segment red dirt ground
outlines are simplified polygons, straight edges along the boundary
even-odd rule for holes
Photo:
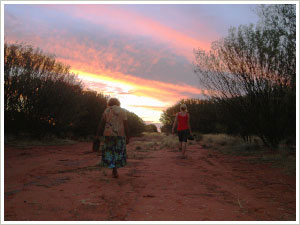
[[[101,158],[91,151],[91,143],[78,143],[73,145],[32,147],[23,149],[5,146],[4,171],[5,175],[4,180],[5,197],[4,206],[5,221],[171,221],[291,221],[296,220],[296,183],[295,176],[287,176],[277,169],[261,164],[251,165],[240,157],[224,155],[216,151],[205,149],[198,145],[189,146],[187,159],[180,158],[180,153],[173,149],[160,149],[153,151],[137,151],[136,142],[140,139],[135,137],[127,147],[129,157],[127,166],[119,170],[119,179],[112,178],[110,169],[101,168],[97,165]]]

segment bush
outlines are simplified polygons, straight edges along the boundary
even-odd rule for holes
[[[149,125],[145,125],[145,131],[148,132],[158,132],[157,127],[153,124],[147,124]]]
[[[141,136],[142,134],[145,130],[145,124],[143,120],[134,113],[128,111],[127,114],[128,119],[128,123],[129,135],[132,136]]]
[[[35,49],[31,46],[16,44],[9,45],[5,43],[4,48],[4,116],[5,135],[26,135],[34,137],[42,138],[47,135],[54,135],[61,138],[86,138],[94,135],[102,115],[107,105],[107,97],[100,93],[83,89],[81,84],[76,75],[70,72],[70,66],[57,62],[54,56],[43,53],[40,49]],[[129,122],[129,130],[131,135],[139,135],[145,130],[145,125],[141,118],[134,114],[129,112],[128,118]]]

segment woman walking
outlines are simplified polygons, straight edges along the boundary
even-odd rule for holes
[[[180,107],[180,112],[177,113],[173,124],[172,133],[174,133],[176,125],[177,125],[177,129],[179,142],[179,148],[181,152],[182,150],[182,157],[185,158],[185,156],[187,141],[189,135],[192,135],[190,123],[190,117],[187,111],[187,107],[185,104],[181,104]]]
[[[121,109],[119,100],[115,98],[111,98],[108,102],[108,106],[104,112],[102,116],[101,121],[97,129],[96,138],[99,139],[99,136],[104,136],[104,144],[102,152],[102,161],[101,163],[103,167],[112,168],[112,173],[113,177],[118,178],[118,173],[117,169],[125,166],[127,162],[126,150],[126,146],[129,142],[129,138],[127,120],[127,115],[125,110],[122,107]]]

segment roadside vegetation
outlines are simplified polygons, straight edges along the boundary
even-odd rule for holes
[[[195,139],[192,141],[188,141],[188,146],[197,145],[199,150],[207,150],[212,152],[219,152],[234,157],[241,157],[241,160],[245,161],[255,166],[255,164],[268,164],[269,166],[282,169],[286,173],[290,175],[295,175],[296,171],[296,155],[295,151],[291,151],[290,147],[283,142],[279,146],[278,150],[276,152],[268,150],[259,137],[252,137],[251,141],[245,142],[242,137],[223,134],[204,134],[196,132],[194,133]],[[164,150],[162,151],[170,151],[179,152],[178,145],[178,139],[176,135],[174,135],[163,133],[144,132],[139,138],[134,138],[131,144],[131,149],[128,153],[128,158],[138,160],[144,159],[149,157],[149,152]]]
[[[53,144],[56,139],[73,139],[80,140],[84,139],[89,140],[94,136],[102,114],[107,106],[107,101],[109,97],[97,92],[85,89],[78,78],[76,74],[70,72],[70,66],[63,64],[56,60],[55,56],[45,53],[41,50],[25,44],[8,44],[4,43],[4,113],[5,141],[15,141],[25,138],[44,140],[46,142],[52,138]],[[132,112],[128,112],[129,130],[131,136],[139,136],[145,129],[145,125],[144,121]]]
[[[208,149],[212,151],[218,151],[224,154],[235,156],[241,156],[245,157],[244,160],[255,166],[255,164],[264,163],[269,164],[271,167],[280,168],[285,172],[290,175],[296,175],[296,152],[292,149],[284,142],[280,143],[278,148],[276,152],[268,150],[262,141],[257,137],[252,138],[251,142],[245,142],[241,137],[237,137],[231,136],[224,134],[205,134],[200,144],[203,148]]]
[[[68,145],[72,145],[78,143],[78,141],[69,139],[52,138],[48,139],[49,138],[44,138],[41,140],[29,137],[22,137],[24,138],[19,139],[21,138],[6,139],[5,142],[5,144],[20,149],[29,149],[36,146],[53,146]]]
[[[198,49],[194,51],[195,55],[194,70],[199,79],[201,88],[207,91],[206,99],[184,99],[164,111],[161,117],[162,126],[161,130],[166,133],[170,133],[175,116],[181,103],[185,103],[191,116],[192,131],[206,134],[223,133],[234,136],[239,136],[246,142],[240,150],[247,149],[250,141],[259,138],[259,143],[263,143],[267,150],[280,151],[282,143],[286,144],[291,151],[295,151],[296,146],[296,6],[291,4],[280,4],[276,5],[263,5],[256,9],[260,19],[257,24],[242,25],[237,28],[231,27],[227,36],[212,43],[212,49],[208,52]]]

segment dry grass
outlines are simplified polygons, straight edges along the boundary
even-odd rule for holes
[[[242,138],[230,136],[225,134],[207,134],[203,135],[203,139],[200,144],[205,148],[214,150],[218,150],[225,154],[228,154],[238,156],[251,156],[251,159],[245,159],[252,164],[261,163],[267,163],[274,167],[280,168],[288,174],[295,174],[296,170],[296,156],[295,152],[291,151],[286,145],[282,144],[277,151],[272,153],[264,146],[262,142],[258,137],[254,137],[251,142],[244,142]]]
[[[161,133],[150,133],[146,132],[148,133],[143,133],[143,136],[134,141],[133,145],[134,145],[133,149],[135,149],[133,151],[139,152],[143,152],[156,151],[167,148],[168,149],[176,148],[178,145],[178,140],[176,136],[174,135],[168,135]]]
[[[163,133],[159,133],[157,132],[153,133],[145,132],[144,134],[143,132],[143,137],[137,141],[137,145],[136,150],[143,151],[154,151],[159,150],[165,148],[173,148],[178,145],[178,140],[176,136],[174,135],[167,135]]]
[[[161,139],[160,144],[160,149],[166,148],[169,149],[174,149],[178,147],[178,141],[177,137],[173,135],[168,135],[170,136],[165,136],[165,137]]]
[[[141,147],[138,148],[142,148],[141,146],[145,146],[144,148],[150,150],[170,149],[177,149],[178,147],[178,139],[177,135],[168,134],[160,133],[144,133],[143,140],[143,144],[138,145]],[[188,145],[192,145],[197,144],[203,139],[203,135],[201,134],[195,134],[195,140],[190,140],[188,141]]]
[[[22,138],[24,139],[12,139],[5,141],[5,144],[8,145],[18,148],[24,149],[29,148],[36,146],[51,146],[68,145],[72,145],[77,143],[77,141],[66,139],[53,138],[49,139],[40,140],[27,138]]]
[[[248,162],[252,164],[262,163],[266,163],[271,165],[270,166],[275,168],[279,168],[283,169],[284,172],[290,175],[295,175],[296,173],[296,165],[295,156],[293,155],[287,154],[280,152],[276,153],[263,155],[260,157],[258,157],[254,159],[249,159]]]
[[[209,144],[213,146],[219,145],[220,146],[233,146],[239,144],[244,140],[240,139],[242,138],[234,137],[224,134],[206,134],[204,135],[203,136],[202,141],[207,144]]]

